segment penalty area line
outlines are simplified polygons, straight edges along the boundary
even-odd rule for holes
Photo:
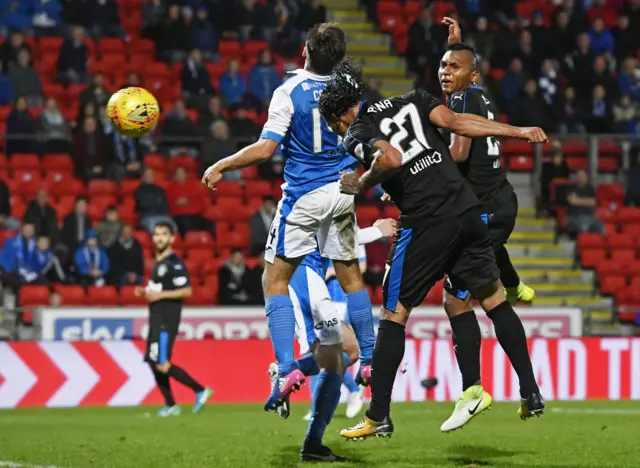
[[[62,468],[55,465],[39,465],[20,463],[15,462],[6,460],[0,460],[0,467],[9,468]]]
[[[616,409],[594,408],[565,408],[553,407],[549,410],[552,412],[559,413],[586,414],[616,415],[640,415],[640,409]]]

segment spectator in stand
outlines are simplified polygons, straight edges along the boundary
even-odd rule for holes
[[[638,151],[634,159],[631,168],[627,171],[626,178],[626,188],[625,205],[640,207],[640,151]]]
[[[23,96],[27,99],[29,106],[41,107],[43,103],[43,92],[42,85],[39,74],[35,70],[32,65],[31,55],[29,49],[23,48],[20,51],[16,62],[10,65],[7,76],[13,91],[16,95]]]
[[[488,20],[484,15],[477,18],[475,25],[475,30],[472,35],[476,44],[476,50],[479,55],[484,58],[489,58],[492,54],[494,46],[494,36],[489,29],[489,24]]]
[[[15,105],[7,117],[6,124],[6,150],[8,154],[19,153],[32,153],[35,149],[35,138],[36,128],[35,123],[29,111],[27,101],[24,97],[21,96],[16,99]]]
[[[135,72],[130,72],[127,76],[124,82],[120,88],[121,89],[129,87],[139,87],[143,86],[142,80],[139,75]]]
[[[260,129],[256,124],[255,121],[250,118],[246,109],[240,108],[233,113],[231,119],[228,121],[230,134],[234,138],[242,138],[246,140],[259,135]]]
[[[497,106],[500,106],[499,100],[496,98],[500,96],[500,81],[493,76],[491,72],[491,64],[488,60],[484,60],[479,64],[480,74],[478,84],[482,84],[484,91],[484,95],[493,103]]]
[[[589,89],[592,89],[596,86],[602,86],[609,97],[610,96],[614,96],[617,91],[616,83],[613,77],[607,67],[607,62],[604,56],[598,56],[594,59],[593,66],[593,70],[590,75],[589,79],[585,80]]]
[[[533,79],[529,79],[526,83],[522,94],[520,98],[513,109],[509,114],[509,120],[512,125],[526,126],[549,127],[549,117],[548,106],[538,90],[537,82]]]
[[[523,30],[520,35],[518,48],[515,50],[514,56],[520,59],[522,63],[523,69],[528,75],[532,75],[535,71],[540,70],[540,55],[537,50],[537,46],[533,44],[531,33],[527,30]]]
[[[106,105],[112,94],[105,86],[104,77],[101,73],[96,73],[92,79],[92,83],[83,90],[79,96],[80,109],[83,109],[90,102],[94,103],[97,108],[106,106]]]
[[[88,117],[92,117],[96,119],[96,122],[99,126],[101,122],[100,123],[98,112],[96,106],[94,102],[90,101],[83,106],[82,105],[78,113],[76,121],[74,125],[73,124],[74,128],[82,128],[84,124],[84,120]]]
[[[382,285],[384,276],[386,269],[386,261],[391,244],[389,237],[384,237],[377,241],[366,245],[367,259],[367,268],[363,278],[366,284],[376,287]]]
[[[81,128],[76,128],[74,135],[74,150],[73,154],[77,176],[84,180],[90,180],[96,178],[103,178],[105,175],[105,167],[107,160],[107,156],[106,139],[103,132],[98,126],[95,117],[91,116],[85,118]]]
[[[515,20],[509,20],[502,24],[498,24],[498,32],[495,41],[495,48],[491,57],[492,63],[499,68],[507,68],[517,51],[521,33]]]
[[[219,120],[210,125],[209,135],[204,138],[201,150],[202,163],[204,167],[208,167],[223,158],[228,156],[236,151],[229,138],[229,127],[225,121]],[[231,171],[229,174],[234,173],[238,171]]]
[[[38,190],[35,200],[30,201],[24,216],[24,223],[34,224],[35,236],[45,236],[49,237],[53,245],[57,244],[60,234],[58,223],[57,213],[49,202],[49,196],[47,190],[43,188]]]
[[[31,273],[36,275],[37,281],[40,284],[62,282],[66,282],[66,276],[60,260],[51,249],[50,239],[45,236],[39,236],[37,240],[35,253],[30,257],[30,261],[27,268]]]
[[[640,45],[640,40],[638,37],[637,31],[634,33],[630,26],[630,21],[628,15],[620,15],[617,20],[617,25],[613,32],[614,41],[616,45],[615,52],[615,56],[618,62],[622,61],[627,57],[635,56]]]
[[[73,0],[63,0],[62,4],[61,19],[65,25],[80,25],[85,22],[86,12],[86,6],[85,2],[80,2]]]
[[[556,15],[561,12],[565,12],[569,19],[569,29],[571,32],[571,36],[574,37],[580,32],[585,30],[588,25],[585,16],[583,8],[576,4],[575,0],[562,0],[561,5],[554,13]]]
[[[567,231],[573,234],[584,232],[604,233],[604,227],[602,223],[595,215],[596,201],[595,190],[590,184],[586,171],[580,170],[575,173],[575,183],[570,187],[567,199],[568,205],[566,221],[566,227]]]
[[[256,255],[264,250],[267,240],[272,222],[275,216],[277,206],[276,201],[273,197],[269,196],[263,197],[261,208],[249,219],[250,237],[250,246],[249,255]]]
[[[583,107],[580,102],[578,102],[574,88],[568,87],[564,90],[562,99],[560,99],[556,107],[556,119],[558,122],[558,131],[563,134],[570,133],[586,133],[586,129],[584,125],[585,112]]]
[[[16,30],[16,31],[11,32],[9,38],[0,45],[0,61],[2,64],[2,70],[8,71],[11,65],[17,62],[19,53],[22,49],[26,49],[31,53],[31,48],[24,40],[24,33],[21,31]]]
[[[275,89],[282,83],[274,64],[273,58],[269,50],[265,49],[259,53],[258,61],[251,69],[249,76],[249,89],[251,94],[261,103],[261,107],[267,107]]]
[[[218,34],[213,25],[209,19],[209,15],[207,10],[204,6],[200,6],[197,10],[195,19],[189,24],[189,40],[191,49],[199,49],[207,60],[211,60],[217,57],[218,49],[219,45],[218,40]]]
[[[540,89],[543,97],[547,105],[553,105],[555,102],[558,89],[558,76],[557,71],[552,60],[546,58],[543,62],[538,83]]]
[[[539,9],[532,14],[531,20],[531,24],[528,29],[531,35],[532,41],[539,58],[549,58],[553,56],[550,52],[552,45],[550,41],[550,29],[546,26],[544,14]]]
[[[111,267],[110,274],[111,282],[117,285],[133,285],[142,284],[144,273],[144,260],[142,247],[134,236],[133,226],[127,224],[123,226],[121,234],[117,240],[107,251],[109,258]]]
[[[621,69],[621,71],[618,76],[618,89],[621,94],[628,95],[633,102],[640,105],[640,68],[638,68],[638,60],[634,57],[629,57],[624,60]]]
[[[110,263],[105,250],[99,244],[95,231],[89,230],[86,234],[86,240],[85,245],[77,249],[75,253],[74,260],[75,265],[79,278],[81,284],[86,287],[90,286],[103,287],[106,283],[106,278],[109,273],[110,267]]]
[[[180,5],[173,4],[168,7],[167,17],[163,22],[160,35],[156,43],[157,48],[160,58],[171,63],[181,62],[186,59],[189,46],[188,37],[188,28],[180,9]]]
[[[432,38],[432,31],[433,21],[431,15],[431,11],[427,8],[423,8],[420,12],[418,18],[410,27],[408,34],[408,44],[406,54],[409,70],[417,74],[419,79],[423,77],[427,74],[427,70],[437,52],[437,47]]]
[[[634,133],[636,120],[638,113],[638,109],[632,102],[628,95],[622,95],[619,101],[614,104],[612,112],[614,121],[613,132],[616,133]]]
[[[181,154],[188,154],[193,157],[197,157],[197,131],[194,123],[188,115],[184,101],[178,100],[174,103],[174,107],[168,112],[163,125],[162,130],[166,143],[160,146],[163,150],[168,152],[170,156]]]
[[[526,80],[526,76],[523,72],[522,63],[519,58],[514,58],[511,62],[508,70],[504,75],[501,81],[501,109],[507,109],[512,106],[513,102],[517,99],[523,88]]]
[[[572,86],[576,89],[578,96],[582,99],[587,97],[589,90],[584,89],[585,82],[588,83],[587,79],[591,76],[595,56],[590,49],[590,37],[585,33],[578,35],[577,42],[577,49],[565,58],[565,64],[567,69],[565,74],[569,79]]]
[[[565,11],[559,11],[555,18],[553,25],[550,31],[550,38],[549,45],[551,49],[550,51],[553,55],[553,58],[559,61],[564,60],[565,56],[568,55],[571,49],[569,48],[574,39],[569,26],[569,17]]]
[[[0,255],[0,266],[4,275],[3,282],[17,292],[21,285],[30,283],[37,280],[37,276],[28,269],[36,250],[35,229],[32,223],[25,222],[22,227],[20,233],[14,237],[6,240],[2,248]]]
[[[272,0],[265,6],[267,7],[261,9],[261,20],[260,24],[261,28],[260,32],[263,40],[271,44],[275,42],[278,32],[282,30],[292,18],[292,12],[285,0]]]
[[[241,249],[236,248],[232,250],[230,257],[228,258],[218,272],[219,280],[218,303],[221,305],[248,305],[251,300],[251,296],[247,282],[249,274],[249,270],[245,262]]]
[[[113,37],[121,37],[124,35],[120,23],[120,18],[118,6],[115,0],[94,0],[87,3],[86,20],[86,26],[94,37],[100,37],[104,36]]]
[[[306,36],[307,32],[313,25],[326,22],[326,9],[321,0],[310,0],[300,5],[300,11],[296,19],[296,26],[298,30],[302,32],[302,41],[306,40]]]
[[[62,227],[60,238],[63,245],[72,256],[79,246],[83,244],[86,238],[87,233],[91,230],[91,220],[87,213],[88,202],[86,198],[82,197],[77,197],[75,204],[74,211],[65,217]]]
[[[637,32],[640,28],[640,0],[629,0],[628,4],[623,8],[622,13],[629,17],[632,30]]]
[[[187,180],[187,174],[184,168],[178,167],[175,172],[174,179],[168,186],[166,191],[169,202],[169,211],[175,222],[181,235],[193,230],[205,230],[205,221],[202,215],[206,207],[205,198],[203,195],[202,188],[199,184],[194,184],[194,180]]]
[[[140,224],[151,234],[155,225],[160,222],[167,222],[174,223],[169,214],[169,205],[166,193],[162,188],[155,184],[155,175],[154,171],[150,169],[146,169],[143,173],[141,183],[134,193],[136,210],[140,217]]]
[[[613,56],[615,45],[613,36],[609,30],[605,28],[605,25],[603,19],[598,17],[594,20],[588,33],[590,38],[592,52],[597,55],[606,54]]]
[[[0,228],[11,230],[16,230],[20,228],[20,222],[17,220],[11,217],[11,202],[10,204],[11,197],[8,185],[0,178]]]
[[[367,79],[367,83],[368,87],[365,90],[363,94],[365,99],[371,103],[379,101],[385,99],[380,92],[381,83],[379,79],[375,77],[371,77]]]
[[[68,123],[58,108],[56,100],[51,97],[46,100],[45,107],[43,111],[38,118],[38,127],[40,134],[44,140],[43,144],[44,148],[47,153],[64,153],[70,151],[72,136]]]
[[[608,98],[605,89],[599,85],[593,88],[591,101],[590,99],[588,107],[588,114],[585,120],[585,124],[586,128],[589,133],[610,133],[612,129],[612,111],[611,104]]]
[[[236,17],[238,18],[239,22],[238,26],[239,30],[240,40],[245,41],[253,39],[257,40],[261,39],[259,30],[255,27],[261,23],[262,15],[262,9],[256,0],[242,0],[241,5],[238,6]]]
[[[201,108],[205,106],[210,96],[216,93],[211,83],[210,76],[202,60],[202,55],[199,49],[195,49],[190,52],[189,57],[184,66],[181,74],[182,90],[189,107]]]
[[[259,252],[256,258],[257,262],[255,266],[249,269],[245,279],[245,283],[250,296],[249,304],[254,305],[264,305],[264,294],[262,284],[262,277],[264,273],[265,262],[264,259],[264,252]]]
[[[202,112],[200,112],[196,124],[197,133],[204,137],[210,134],[210,129],[212,124],[218,121],[224,121],[226,120],[222,114],[222,104],[220,98],[216,96],[210,98],[208,106],[206,110]]]
[[[247,91],[246,82],[245,77],[239,72],[240,63],[238,59],[230,59],[227,65],[227,71],[220,76],[219,81],[219,87],[221,96],[224,100],[227,107],[232,107],[241,104]]]
[[[106,211],[104,218],[98,222],[95,229],[100,245],[109,250],[117,241],[121,235],[124,224],[119,218],[118,211],[116,206],[109,206]]]
[[[563,154],[560,142],[555,142],[554,145],[551,156],[547,161],[543,162],[541,177],[541,195],[543,206],[548,207],[551,201],[551,185],[553,181],[568,180],[570,176],[570,171]]]
[[[71,38],[65,40],[60,49],[57,65],[60,80],[65,83],[70,84],[77,84],[86,82],[88,77],[87,70],[89,55],[88,49],[84,42],[85,38],[84,28],[80,26],[73,26],[71,30]]]
[[[107,168],[107,176],[119,182],[126,178],[132,178],[139,177],[142,171],[142,166],[141,162],[143,157],[139,139],[126,137],[117,132],[112,130],[107,137],[107,149],[109,158],[111,161]]]
[[[4,106],[9,105],[13,102],[13,92],[10,81],[4,73],[0,62],[0,105]]]
[[[162,32],[163,22],[167,12],[166,6],[162,0],[150,0],[141,6],[142,26],[142,36],[156,42],[160,41],[160,36]]]

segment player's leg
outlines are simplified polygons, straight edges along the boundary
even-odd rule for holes
[[[534,374],[528,350],[525,331],[520,319],[506,298],[499,279],[500,273],[498,269],[486,226],[478,215],[471,212],[464,219],[464,230],[466,237],[463,250],[452,270],[450,275],[454,283],[466,285],[472,295],[476,298],[493,323],[497,339],[510,360],[519,378],[522,402],[519,414],[523,419],[543,412],[544,404]]]
[[[405,326],[412,308],[421,303],[431,287],[443,274],[447,258],[447,245],[452,242],[447,235],[437,236],[437,229],[417,228],[415,229],[401,229],[397,238],[389,254],[389,263],[383,284],[383,309],[372,358],[372,366],[375,370],[371,379],[371,388],[372,400],[364,418],[356,426],[340,431],[343,437],[356,440],[372,436],[387,437],[393,433],[393,426],[390,416],[390,406],[393,387],[396,376],[404,355],[405,345]]]
[[[171,388],[170,380],[167,374],[168,368],[164,368],[166,361],[166,357],[161,354],[161,338],[162,326],[160,314],[151,314],[149,318],[149,328],[146,351],[144,359],[148,363],[153,374],[158,388],[166,404],[159,411],[157,415],[163,417],[180,414],[180,408],[176,403]]]
[[[445,282],[445,310],[449,318],[452,329],[452,337],[453,345],[462,378],[462,393],[457,400],[452,414],[441,426],[441,431],[446,432],[458,429],[490,407],[492,400],[491,395],[485,392],[481,384],[480,365],[481,337],[481,331],[474,312],[471,306],[471,294],[467,291],[456,288],[448,276]]]

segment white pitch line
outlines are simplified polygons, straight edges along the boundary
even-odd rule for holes
[[[40,465],[26,464],[9,461],[4,460],[0,460],[0,467],[11,468],[62,468],[54,465]]]
[[[563,413],[586,414],[618,415],[640,415],[640,409],[609,409],[587,408],[564,408],[552,407],[550,412]]]

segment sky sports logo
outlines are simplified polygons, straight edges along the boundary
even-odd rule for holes
[[[133,331],[133,320],[129,318],[114,318],[110,319],[100,318],[60,318],[55,321],[55,339],[69,341],[89,341],[112,340],[119,340],[135,338]]]

